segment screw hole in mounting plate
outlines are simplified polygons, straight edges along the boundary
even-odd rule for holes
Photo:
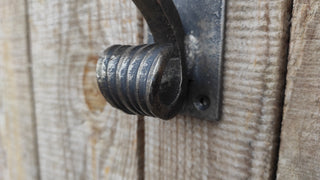
[[[201,111],[203,111],[209,108],[210,104],[210,100],[207,96],[201,95],[199,96],[195,99],[195,100],[193,104],[194,104],[195,108]]]

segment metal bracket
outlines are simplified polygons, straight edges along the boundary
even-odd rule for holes
[[[221,104],[222,67],[225,12],[225,0],[200,0],[196,1],[186,0],[133,0],[144,16],[148,24],[155,42],[149,45],[135,46],[122,46],[118,45],[108,48],[100,58],[97,67],[97,76],[99,88],[104,96],[111,105],[129,114],[137,114],[158,117],[164,119],[169,119],[175,116],[179,112],[196,118],[208,120],[218,120],[220,116]]]
[[[220,119],[222,95],[222,71],[223,65],[224,43],[225,15],[226,10],[225,5],[225,0],[173,0],[179,13],[186,35],[185,39],[186,51],[186,59],[189,85],[188,83],[188,95],[182,112],[196,118],[212,121]]]

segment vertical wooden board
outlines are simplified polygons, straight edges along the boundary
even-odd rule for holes
[[[3,97],[4,97],[3,93],[4,79],[4,75],[3,70],[4,72],[4,66],[3,57],[1,57],[0,62],[0,127],[1,127],[5,126],[3,124],[5,120],[4,117],[6,116],[4,116]],[[1,180],[4,179],[4,174],[7,172],[5,172],[7,169],[6,156],[3,145],[2,138],[0,138],[0,178]],[[5,33],[3,32],[4,22],[2,21],[0,21],[0,35]],[[1,37],[0,42],[3,43],[3,37]],[[0,47],[0,51],[3,53],[3,49],[2,51]],[[1,129],[0,132],[1,134]]]
[[[30,14],[30,25],[32,40],[32,50],[34,85],[39,142],[39,154],[41,174],[42,179],[133,179],[137,178],[136,137],[136,117],[126,115],[107,104],[99,91],[96,83],[95,68],[98,57],[98,52],[110,45],[118,43],[135,44],[138,39],[138,25],[136,8],[131,1],[125,0],[118,1],[110,0],[101,1],[71,0],[64,1],[50,0],[29,0]]]
[[[278,179],[320,179],[320,119],[320,31],[320,2],[317,0],[311,0],[307,1],[301,0],[294,0],[289,57],[284,112],[281,135],[280,151],[277,175]]]
[[[273,179],[275,171],[277,144],[278,140],[284,79],[284,71],[286,62],[288,29],[291,1],[277,0],[227,0],[227,13],[225,55],[224,69],[223,114],[219,122],[208,122],[181,116],[168,121],[164,121],[153,118],[146,118],[145,175],[146,179]]]
[[[26,13],[27,9],[23,0],[2,0],[0,3],[0,179],[12,179],[17,180],[21,179],[28,180],[33,180],[38,179],[38,171],[37,154],[36,135],[34,111],[33,105],[32,84],[28,44],[27,18]]]

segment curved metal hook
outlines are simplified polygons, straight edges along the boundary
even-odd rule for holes
[[[131,0],[134,2],[145,18],[149,26],[151,32],[156,43],[176,43],[181,53],[184,53],[184,48],[185,48],[184,44],[185,32],[181,21],[180,16],[172,0]]]
[[[99,88],[106,99],[111,105],[120,109],[129,114],[135,114],[152,116],[164,119],[169,119],[176,115],[181,109],[186,92],[186,77],[185,79],[186,70],[184,40],[185,35],[179,15],[172,1],[168,0],[133,0],[144,16],[149,26],[156,44],[136,46],[124,46],[116,45],[108,48],[100,58],[97,65],[97,76]]]

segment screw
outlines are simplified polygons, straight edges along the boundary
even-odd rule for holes
[[[196,108],[197,109],[201,111],[203,111],[207,109],[208,109],[208,108],[210,105],[210,100],[207,96],[201,95],[199,96],[198,96],[194,102],[195,103],[193,103]]]

